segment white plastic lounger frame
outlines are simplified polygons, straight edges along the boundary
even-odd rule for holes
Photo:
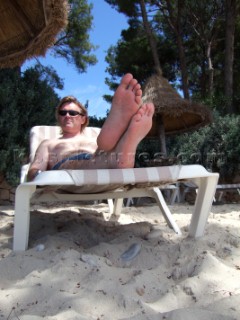
[[[217,198],[216,200],[220,202],[222,199],[223,193],[227,191],[233,190],[237,191],[240,196],[240,184],[218,184],[216,188],[216,192],[218,192],[219,193]]]
[[[30,214],[30,207],[31,201],[37,202],[54,201],[75,201],[88,200],[115,199],[114,205],[111,211],[116,215],[120,214],[123,202],[123,198],[136,197],[151,197],[155,198],[169,227],[173,228],[176,233],[181,234],[181,231],[175,222],[171,213],[160,191],[159,186],[169,183],[175,183],[184,180],[190,180],[197,184],[199,189],[194,207],[189,230],[189,235],[196,238],[203,236],[205,227],[211,208],[219,175],[216,173],[210,173],[203,167],[199,165],[188,165],[182,166],[177,166],[153,167],[149,168],[85,170],[53,170],[40,173],[32,182],[22,182],[18,187],[16,191],[15,202],[15,213],[13,250],[18,251],[22,251],[27,249],[28,245]],[[89,188],[108,188],[112,185],[121,185],[122,188],[111,191],[107,191],[95,193],[84,193],[79,194],[59,193],[54,189],[69,187],[77,188],[86,186]],[[24,174],[27,170],[23,170]],[[48,191],[45,191],[45,186]]]

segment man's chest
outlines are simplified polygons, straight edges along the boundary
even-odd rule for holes
[[[50,155],[54,156],[59,155],[77,154],[82,152],[86,152],[93,153],[96,151],[97,147],[96,141],[92,140],[87,141],[81,140],[75,140],[71,141],[66,139],[67,140],[62,140],[57,142],[55,145],[50,148]]]

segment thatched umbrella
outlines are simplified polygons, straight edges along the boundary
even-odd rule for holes
[[[182,98],[170,84],[166,78],[158,74],[155,74],[148,79],[143,87],[143,102],[152,102],[155,107],[155,114],[153,120],[153,125],[151,130],[148,135],[148,137],[155,137],[161,140],[165,140],[165,134],[170,135],[177,134],[197,129],[211,123],[212,119],[211,111],[204,105]],[[162,152],[166,152],[161,142]]]
[[[65,27],[67,23],[68,3],[66,0],[0,0],[0,67],[2,68],[20,66],[26,59],[41,55],[44,56],[48,48],[54,44],[55,38],[58,32]]]

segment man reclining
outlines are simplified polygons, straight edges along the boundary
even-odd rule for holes
[[[114,95],[110,112],[104,124],[98,137],[95,142],[89,142],[82,133],[84,129],[88,124],[88,116],[86,108],[74,97],[66,97],[61,100],[56,110],[56,116],[59,124],[62,130],[62,136],[58,139],[52,139],[44,140],[39,146],[28,173],[28,180],[31,181],[41,171],[63,169],[93,169],[130,168],[134,167],[136,149],[141,140],[145,137],[152,127],[152,119],[154,112],[154,107],[152,103],[142,104],[142,92],[141,87],[137,80],[130,74],[126,74],[122,79],[121,82]]]

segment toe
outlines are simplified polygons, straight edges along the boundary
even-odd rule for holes
[[[133,78],[132,74],[128,73],[124,75],[121,80],[121,84],[126,88],[128,87],[131,82]]]

